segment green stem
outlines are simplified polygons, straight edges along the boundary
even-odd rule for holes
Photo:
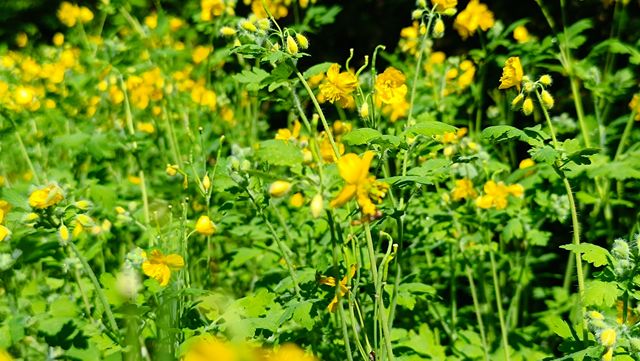
[[[480,305],[478,299],[475,284],[472,273],[471,269],[467,264],[466,269],[466,274],[469,282],[475,313],[479,328],[480,332],[481,340],[483,348],[484,360],[489,361],[488,347],[487,344],[482,314],[480,309]]]
[[[510,360],[509,350],[508,335],[508,330],[505,321],[503,311],[502,300],[496,264],[493,250],[490,250],[489,253],[495,294],[501,333],[505,359],[506,361]]]
[[[635,107],[630,114],[628,119],[617,149],[614,157],[614,161],[616,160],[623,154],[625,146],[629,137],[635,121],[635,117],[637,113],[637,107]]]
[[[434,5],[433,9],[429,13],[428,17],[429,17],[425,31],[425,33],[421,39],[421,43],[416,64],[412,86],[411,91],[409,107],[409,112],[407,117],[408,125],[411,121],[413,111],[413,107],[415,100],[416,90],[420,72],[423,55],[425,51],[429,34],[429,29],[431,25],[433,18],[433,12],[436,6]],[[418,28],[418,34],[420,31],[420,25]]]
[[[112,332],[117,335],[119,332],[118,326],[108,301],[100,284],[93,271],[88,263],[86,259],[77,248],[73,242],[69,242],[68,245],[75,255],[80,261],[85,271],[89,277],[94,286],[97,295],[103,307],[107,317],[108,322]]]
[[[340,159],[340,154],[339,149],[337,145],[334,140],[331,129],[327,121],[319,103],[308,83],[302,74],[298,71],[295,73],[303,85],[309,96],[320,118],[326,133],[335,155],[336,159]]]
[[[35,168],[31,160],[27,150],[25,146],[16,124],[11,118],[7,117],[13,125],[20,150],[30,170],[33,175],[34,179],[37,184],[41,184],[39,176],[35,169]]]

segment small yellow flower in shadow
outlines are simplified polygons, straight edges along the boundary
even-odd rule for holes
[[[287,141],[292,140],[292,141],[297,140],[300,134],[301,127],[301,123],[300,122],[296,120],[293,125],[292,129],[284,128],[278,130],[276,134],[275,139],[279,140],[283,140]]]
[[[508,196],[511,195],[520,198],[524,196],[524,189],[520,184],[506,185],[502,182],[497,182],[490,180],[484,184],[484,194],[476,198],[476,205],[480,208],[486,209],[493,208],[500,210],[505,209],[508,204]]]
[[[523,77],[523,70],[520,61],[519,57],[510,57],[506,61],[500,81],[499,89],[507,89],[515,86],[520,92],[520,90]]]
[[[474,198],[478,195],[474,188],[471,180],[467,178],[463,178],[455,181],[455,186],[452,192],[452,197],[455,202],[462,199],[469,199]]]
[[[339,106],[346,108],[354,102],[352,94],[355,90],[358,84],[358,81],[355,75],[349,71],[340,72],[340,65],[336,64],[332,64],[326,74],[324,81],[320,86],[320,99],[334,103],[338,103]]]
[[[337,163],[340,176],[342,177],[346,184],[339,194],[330,203],[331,207],[340,207],[350,200],[355,197],[360,208],[363,214],[372,217],[376,215],[377,211],[374,202],[380,203],[389,188],[387,184],[377,181],[373,175],[369,176],[369,168],[374,155],[372,151],[367,151],[361,158],[354,153],[350,153],[340,158]]]
[[[166,286],[170,279],[172,271],[176,271],[184,267],[185,264],[182,256],[175,254],[164,255],[160,250],[153,250],[148,257],[146,253],[142,254],[145,260],[142,264],[143,273],[148,276],[157,280],[161,286]]]
[[[343,297],[350,289],[346,286],[355,274],[357,267],[355,264],[350,267],[349,273],[342,278],[339,285],[340,289],[338,293],[334,297],[330,303],[327,308],[331,313],[335,312],[339,299],[338,297]],[[318,279],[318,283],[332,287],[336,288],[336,278],[329,276],[322,276]]]

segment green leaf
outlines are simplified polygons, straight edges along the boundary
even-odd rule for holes
[[[245,69],[240,73],[233,76],[235,80],[246,85],[247,90],[257,90],[261,88],[260,83],[271,75],[267,72],[255,66],[252,71]]]
[[[559,316],[551,314],[542,318],[542,322],[552,331],[556,334],[564,339],[572,338],[572,333],[569,324]]]
[[[502,125],[497,126],[491,126],[484,129],[481,133],[482,138],[492,141],[497,142],[501,142],[507,140],[516,138],[519,139],[526,137],[525,133],[521,130],[512,126]]]
[[[292,316],[293,320],[308,330],[312,330],[316,320],[312,317],[311,310],[313,306],[313,303],[309,301],[304,301],[304,302],[297,304],[294,311]]]
[[[358,128],[350,132],[343,136],[342,141],[350,145],[358,145],[367,144],[381,137],[382,135],[378,130],[370,128]]]
[[[546,145],[540,148],[534,148],[530,149],[529,153],[531,154],[533,160],[539,163],[553,164],[558,157],[560,153],[550,146]]]
[[[302,163],[304,159],[302,152],[298,147],[291,142],[280,140],[268,140],[260,143],[260,146],[256,153],[257,158],[269,164],[279,166],[293,166]]]
[[[596,245],[588,243],[582,243],[578,245],[572,244],[568,244],[560,246],[560,248],[566,249],[575,253],[581,254],[583,259],[584,260],[592,264],[596,267],[600,267],[608,264],[608,258],[610,255],[608,250]]]
[[[599,153],[601,149],[595,148],[586,148],[573,153],[572,153],[567,156],[568,160],[575,163],[579,165],[586,165],[591,164],[591,156]]]
[[[442,135],[449,132],[453,132],[457,131],[457,128],[451,125],[442,122],[436,121],[432,121],[429,120],[425,121],[420,121],[413,126],[408,128],[403,134],[410,134],[421,135],[425,136],[430,137],[438,135]]]
[[[586,306],[591,306],[609,307],[615,305],[617,298],[617,286],[615,282],[605,282],[597,280],[586,281],[584,299]]]
[[[306,70],[303,74],[304,78],[307,79],[313,76],[318,74],[325,73],[333,63],[329,62],[322,62],[324,63],[317,64],[313,66]]]

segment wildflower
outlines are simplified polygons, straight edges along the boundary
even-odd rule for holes
[[[228,344],[208,334],[204,334],[195,337],[187,341],[186,345],[188,345],[186,352],[181,360],[186,361],[205,361],[209,360],[224,361],[238,361],[239,359],[236,351]]]
[[[535,163],[531,158],[525,158],[527,159],[523,159],[519,164],[519,169],[525,169],[531,167],[532,167],[536,164]]]
[[[460,63],[460,68],[463,72],[458,78],[458,85],[460,89],[464,89],[470,86],[473,82],[475,74],[476,68],[473,62],[469,60],[465,60]]]
[[[299,192],[298,192],[291,196],[289,202],[292,207],[299,208],[303,206],[304,202],[304,196]]]
[[[175,254],[164,255],[160,250],[152,250],[148,258],[145,252],[144,256],[145,260],[142,264],[143,273],[148,276],[157,280],[161,286],[166,286],[170,279],[172,271],[176,271],[184,267],[184,260],[182,256]]]
[[[635,114],[634,118],[636,121],[640,121],[640,100],[638,95],[637,94],[633,96],[633,97],[629,104],[629,107],[634,114]]]
[[[432,32],[432,34],[434,38],[441,38],[444,34],[445,30],[445,26],[443,21],[441,20],[443,19],[438,18],[435,23]]]
[[[328,101],[332,103],[338,103],[341,107],[345,108],[354,101],[352,94],[358,85],[358,81],[355,75],[349,71],[340,72],[340,65],[336,64],[332,64],[326,73],[326,77],[322,84],[320,84],[320,96]]]
[[[276,134],[275,139],[287,141],[293,140],[293,141],[297,140],[300,134],[301,127],[301,123],[297,120],[293,122],[293,127],[290,131],[288,128],[283,128],[278,130]]]
[[[524,189],[521,185],[517,184],[507,186],[502,182],[497,182],[490,180],[484,184],[484,194],[476,199],[476,205],[480,208],[486,209],[491,208],[495,208],[499,210],[506,208],[508,201],[507,199],[508,195],[512,195],[516,197],[522,197],[524,193]]]
[[[17,47],[23,48],[27,46],[28,42],[28,35],[24,32],[20,32],[16,35],[16,39],[15,39]]]
[[[302,49],[307,49],[309,46],[309,42],[306,36],[303,35],[299,33],[296,33],[296,40]]]
[[[523,110],[524,114],[528,116],[529,115],[533,112],[533,109],[534,107],[532,99],[529,97],[527,97],[524,101],[523,106]]]
[[[330,303],[327,308],[331,313],[335,312],[339,299],[345,295],[349,290],[347,285],[351,279],[355,274],[357,267],[355,264],[350,267],[349,273],[342,278],[339,285],[340,289],[338,293],[334,297]],[[321,284],[326,285],[332,287],[336,287],[336,278],[328,276],[330,277],[320,277],[318,281]]]
[[[287,50],[291,55],[295,55],[297,54],[299,50],[298,45],[292,36],[287,36],[286,40]]]
[[[414,21],[412,26],[401,29],[400,36],[401,38],[399,44],[401,51],[414,55],[416,55],[419,42],[419,36],[426,33],[426,26],[423,24],[419,24],[419,21]]]
[[[368,216],[375,216],[377,211],[374,201],[379,204],[389,188],[386,184],[375,180],[375,177],[369,175],[369,168],[374,155],[372,151],[367,151],[361,158],[355,154],[351,153],[340,158],[337,163],[340,176],[342,177],[346,184],[342,190],[330,204],[333,207],[339,207],[355,197],[360,208],[363,213]]]
[[[267,14],[264,7],[266,7],[276,20],[287,16],[288,12],[287,5],[291,2],[288,0],[254,0],[251,4],[251,8],[254,15],[261,19],[267,18]]]
[[[521,25],[515,28],[513,32],[513,38],[519,43],[525,43],[530,40],[529,39],[529,35],[528,31],[525,26]]]
[[[602,361],[612,361],[613,357],[613,348],[608,348],[604,355],[602,357]]]
[[[216,226],[207,215],[203,215],[201,216],[200,216],[196,223],[195,228],[195,229],[199,234],[207,236],[211,236],[212,235],[216,232],[217,228]]]
[[[34,97],[33,91],[31,89],[24,87],[21,86],[16,89],[15,96],[15,101],[18,105],[22,105],[23,106],[29,104],[33,101]]]
[[[152,122],[140,122],[135,126],[137,126],[137,130],[143,133],[152,134],[155,132],[155,128]]]
[[[4,350],[0,348],[0,361],[13,361],[13,359],[10,354],[9,354]]]
[[[319,218],[322,213],[324,206],[324,202],[323,198],[321,194],[316,194],[312,199],[310,206],[311,212],[313,218]]]
[[[0,225],[0,242],[5,240],[8,239],[11,234],[11,232],[8,228],[3,225]]]
[[[279,180],[277,180],[270,185],[269,190],[269,194],[273,197],[278,198],[283,196],[287,193],[288,193],[292,186],[290,182]]]
[[[461,37],[465,40],[476,32],[478,28],[486,31],[493,27],[495,22],[493,14],[485,4],[481,4],[478,0],[471,0],[465,9],[459,13],[454,22],[454,27],[459,33]]]
[[[500,81],[499,89],[506,89],[510,88],[514,86],[520,91],[522,80],[523,82],[523,70],[520,61],[519,57],[511,57],[507,59],[502,74]]]
[[[78,18],[80,15],[80,8],[77,6],[70,3],[64,0],[60,5],[60,6],[57,12],[57,16],[61,23],[68,27],[72,27],[76,25]]]
[[[29,205],[33,208],[40,209],[44,209],[55,205],[64,199],[63,191],[58,185],[54,184],[50,184],[43,188],[38,189],[32,192],[28,199]]]
[[[604,346],[608,348],[613,347],[616,341],[616,332],[613,328],[610,328],[603,330],[600,335],[600,343]]]
[[[219,17],[225,12],[226,8],[224,0],[201,0],[201,11],[200,15],[202,21],[211,21],[215,17]]]
[[[158,24],[158,17],[157,13],[154,12],[144,18],[144,22],[146,26],[150,29],[156,29]]]
[[[471,180],[467,178],[462,179],[455,181],[455,187],[452,192],[452,197],[454,201],[458,201],[462,199],[467,199],[474,198],[478,195],[474,188]]]
[[[457,0],[432,0],[431,2],[435,7],[436,5],[436,11],[441,12],[442,12],[449,9],[455,8],[457,5]]]
[[[351,123],[338,120],[334,122],[332,126],[334,135],[338,136],[343,135],[351,131],[352,127]]]
[[[541,95],[542,102],[545,107],[545,108],[550,109],[553,107],[555,102],[553,97],[547,90],[543,90],[540,95]]]
[[[94,15],[92,11],[89,8],[85,7],[80,7],[80,12],[78,18],[82,23],[87,23],[93,20],[94,19]]]
[[[208,46],[198,46],[193,50],[192,55],[192,59],[194,63],[199,64],[205,60],[209,55],[212,49]]]
[[[274,351],[269,355],[268,360],[273,361],[318,361],[312,354],[307,353],[302,349],[295,344],[287,343],[288,344],[281,345],[278,349]]]
[[[398,103],[405,99],[408,89],[405,83],[406,79],[405,75],[397,69],[392,67],[387,67],[384,72],[376,77],[375,86],[376,103],[393,104]]]

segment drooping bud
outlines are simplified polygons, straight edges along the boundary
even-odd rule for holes
[[[324,202],[323,198],[321,194],[316,194],[312,199],[310,207],[313,218],[317,218],[321,215],[324,208]]]
[[[528,116],[528,115],[532,114],[534,106],[533,101],[531,98],[527,97],[524,101],[523,106],[523,110],[524,114]]]
[[[434,25],[432,34],[434,38],[440,38],[444,36],[445,27],[444,23],[442,19],[438,18],[435,23]]]
[[[287,36],[286,42],[287,46],[287,50],[291,55],[295,55],[297,54],[299,50],[298,45],[295,40],[291,36]]]
[[[522,93],[519,93],[512,101],[511,103],[512,107],[515,107],[523,100],[524,96]]]
[[[269,188],[269,194],[273,197],[274,197],[278,198],[283,196],[288,193],[288,192],[291,188],[291,183],[286,181],[279,180],[272,183]]]
[[[542,102],[545,107],[545,108],[550,109],[554,106],[555,102],[553,97],[548,91],[544,90],[541,92],[541,96]]]
[[[302,49],[307,49],[309,46],[309,42],[306,36],[303,35],[299,33],[296,33],[296,40]]]
[[[540,84],[545,85],[543,86],[548,86],[552,84],[552,78],[550,75],[544,74],[546,75],[542,75],[539,79]]]

